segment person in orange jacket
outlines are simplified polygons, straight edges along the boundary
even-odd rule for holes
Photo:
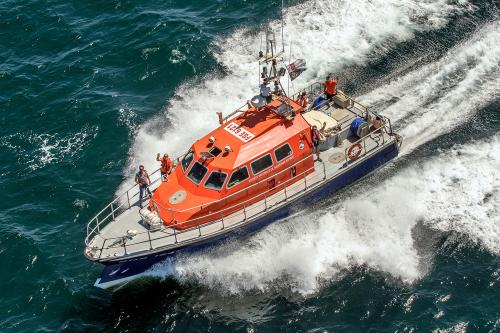
[[[161,162],[161,171],[160,169],[162,180],[163,180],[167,179],[172,170],[172,162],[168,155],[169,154],[164,154],[163,157],[160,158],[160,153],[158,153],[157,156],[156,160],[160,162]]]
[[[338,76],[337,75],[336,79],[332,79],[330,75],[328,75],[324,84],[324,92],[328,101],[329,100],[334,96],[337,95],[337,86],[339,82],[340,81]]]

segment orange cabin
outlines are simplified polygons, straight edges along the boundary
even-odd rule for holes
[[[284,100],[276,99],[263,108],[253,108],[228,121],[194,143],[189,151],[181,160],[166,182],[162,183],[155,192],[150,203],[151,209],[156,209],[165,224],[181,230],[190,228],[225,217],[254,203],[275,192],[300,180],[312,171],[314,166],[310,126],[301,115],[301,106],[291,99]],[[288,118],[277,113],[278,108],[289,102],[295,116]]]

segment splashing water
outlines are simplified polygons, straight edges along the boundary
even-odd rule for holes
[[[475,33],[471,38],[452,49],[439,61],[432,63],[395,80],[388,85],[379,88],[360,98],[365,102],[373,105],[396,124],[396,128],[404,138],[403,154],[407,154],[420,145],[446,132],[460,124],[467,122],[471,115],[500,96],[500,43],[500,20],[484,27]]]
[[[150,273],[159,276],[172,275],[181,281],[194,281],[234,293],[255,289],[264,290],[279,282],[302,294],[314,293],[321,285],[321,281],[334,279],[345,270],[362,265],[387,273],[405,283],[412,283],[427,273],[412,236],[412,230],[420,222],[431,228],[447,231],[453,230],[464,233],[493,253],[500,253],[498,221],[486,218],[498,210],[500,199],[493,189],[475,182],[485,181],[493,186],[500,186],[500,181],[493,170],[499,167],[497,158],[493,163],[481,154],[473,154],[475,144],[453,148],[452,156],[442,154],[416,168],[409,169],[364,194],[350,198],[325,210],[292,218],[284,223],[275,223],[247,240],[236,241],[204,254],[188,256],[174,263],[167,262],[155,266]],[[498,91],[498,78],[500,54],[496,41],[499,37],[498,21],[480,29],[468,40],[451,50],[440,60],[415,70],[359,98],[373,105],[395,121],[395,125],[405,138],[404,154],[466,121],[479,108],[495,98]],[[309,71],[297,81],[300,87],[348,64],[361,63],[384,53],[396,43],[411,38],[416,31],[441,27],[454,12],[469,9],[464,4],[455,6],[445,3],[407,2],[403,7],[391,2],[381,7],[367,1],[353,7],[346,3],[328,4],[321,2],[310,2],[288,9],[286,17],[287,28],[298,41],[294,55],[308,59]],[[131,151],[130,164],[125,172],[130,173],[139,161],[151,165],[155,153],[168,145],[170,152],[181,153],[198,136],[216,126],[216,117],[206,117],[216,111],[227,113],[234,109],[233,100],[244,101],[254,90],[251,84],[255,70],[253,55],[259,39],[243,29],[229,38],[215,43],[225,46],[217,58],[233,72],[224,77],[207,77],[198,89],[190,82],[178,88],[177,97],[170,101],[164,113],[172,125],[167,132],[157,130],[164,114],[141,126]],[[489,149],[492,155],[500,148],[500,139],[496,137],[493,141],[477,143]],[[450,197],[460,196],[463,207],[475,207],[468,210],[457,210]],[[461,170],[461,177],[449,177],[470,163],[477,167]],[[320,50],[307,48],[311,42],[324,46]],[[324,38],[338,42],[322,45]],[[343,54],[333,59],[330,54]],[[482,196],[489,199],[477,200]]]
[[[456,231],[467,235],[472,242],[478,243],[494,254],[500,255],[500,176],[497,171],[500,167],[500,134],[490,141],[480,142],[454,147],[451,152],[443,153],[431,160],[405,171],[363,194],[350,198],[323,211],[296,217],[284,223],[273,224],[241,244],[237,241],[207,253],[190,256],[174,264],[164,263],[154,268],[155,274],[172,274],[181,281],[195,280],[199,283],[233,293],[256,289],[265,290],[279,281],[286,280],[286,285],[303,294],[314,292],[321,286],[321,281],[333,279],[346,269],[363,265],[389,274],[405,283],[411,283],[423,276],[426,272],[423,268],[416,244],[412,237],[412,229],[420,222],[431,228],[443,231]],[[481,152],[476,148],[481,145]]]
[[[337,71],[343,66],[355,63],[362,63],[385,52],[397,43],[411,38],[415,32],[430,29],[436,29],[445,24],[451,15],[471,9],[467,2],[451,5],[446,1],[406,1],[403,6],[399,1],[378,1],[359,1],[354,5],[349,2],[310,1],[287,9],[285,13],[287,35],[293,38],[293,56],[307,59],[309,70],[295,81],[297,87],[302,87],[323,78],[329,71]],[[215,41],[213,51],[217,60],[231,72],[223,77],[211,74],[199,82],[187,82],[177,89],[176,96],[169,101],[163,113],[149,120],[138,129],[136,137],[130,151],[129,162],[124,174],[131,176],[139,164],[144,164],[149,170],[158,168],[154,158],[157,152],[167,151],[171,155],[177,156],[187,150],[188,146],[200,136],[217,126],[216,112],[227,114],[231,112],[257,93],[256,70],[256,57],[262,37],[247,30],[238,30],[230,37]],[[133,183],[129,176],[116,193],[121,193]],[[278,28],[279,22],[272,22],[271,27]],[[322,45],[314,49],[310,45]],[[332,43],[323,43],[326,39]]]

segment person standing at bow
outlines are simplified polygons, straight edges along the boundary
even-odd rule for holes
[[[161,171],[160,169],[162,181],[166,179],[168,179],[168,175],[170,175],[172,170],[172,161],[166,153],[161,157],[160,158],[160,153],[158,153],[156,159],[157,161],[161,162]]]
[[[328,100],[337,95],[337,86],[339,82],[340,81],[338,76],[337,75],[336,79],[332,79],[330,75],[328,75],[324,84],[324,92],[327,99]]]
[[[137,172],[135,177],[135,181],[139,186],[139,204],[142,209],[143,205],[143,200],[145,191],[147,191],[148,195],[151,196],[152,194],[150,190],[149,191],[149,186],[151,182],[148,174],[143,165],[139,165],[139,172]]]

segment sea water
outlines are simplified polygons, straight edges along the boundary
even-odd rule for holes
[[[308,70],[285,89],[291,93],[332,73],[341,77],[340,88],[393,120],[394,129],[405,138],[398,158],[367,178],[246,238],[232,240],[214,249],[156,265],[148,275],[112,293],[92,287],[102,267],[85,260],[82,253],[86,222],[117,194],[129,186],[139,163],[151,171],[157,168],[156,153],[183,154],[192,141],[218,125],[216,112],[230,113],[258,92],[257,55],[263,44],[263,31],[271,27],[280,35],[280,1],[67,1],[4,1],[0,4],[0,183],[0,332],[234,332],[500,332],[500,2],[489,0],[362,0],[358,1],[318,0],[285,2],[284,20],[286,60],[306,59]]]

